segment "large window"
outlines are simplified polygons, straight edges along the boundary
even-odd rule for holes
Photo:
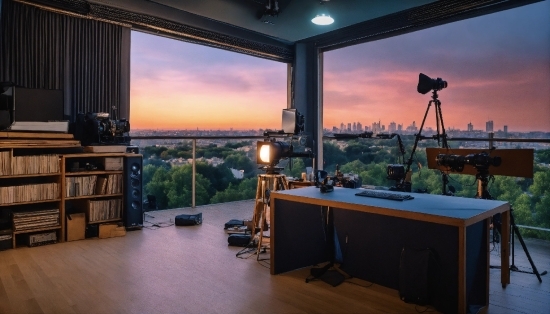
[[[550,0],[539,3],[440,26],[404,35],[327,52],[324,56],[324,127],[331,130],[359,122],[365,127],[380,122],[388,128],[391,122],[403,125],[403,130],[414,123],[419,127],[431,96],[416,92],[419,72],[434,78],[440,77],[448,83],[448,87],[439,93],[445,128],[467,130],[469,122],[475,130],[486,130],[486,122],[493,121],[494,131],[506,129],[510,132],[550,131],[550,14]],[[435,127],[435,113],[431,111],[426,122],[427,127]]]
[[[193,146],[191,141],[174,139],[133,140],[132,144],[138,145],[144,157],[144,195],[155,196],[154,208],[163,209],[193,206],[192,200],[196,198],[196,205],[255,198],[257,168],[255,164],[256,142],[251,140],[237,142],[222,137],[239,136],[256,136],[264,134],[260,129],[281,129],[281,112],[287,105],[287,64],[267,60],[138,32],[132,32],[131,61],[131,104],[130,119],[133,136],[170,136],[179,135],[195,137],[210,136],[209,140],[196,140],[196,172],[194,198],[192,190],[193,177],[192,158]]]
[[[197,130],[234,130],[269,128],[280,128],[281,110],[286,107],[287,65],[254,57],[138,32],[132,32],[131,59],[131,119],[132,129]]]
[[[434,79],[440,78],[449,84],[438,92],[445,130],[451,138],[472,137],[488,139],[490,132],[497,138],[550,138],[550,11],[550,0],[514,9],[448,24],[387,39],[376,41],[324,53],[324,106],[323,110],[325,134],[370,132],[399,134],[405,145],[405,157],[401,159],[396,140],[366,139],[347,141],[324,141],[324,169],[332,171],[337,163],[343,173],[352,172],[360,175],[363,184],[390,187],[396,183],[387,179],[387,164],[412,162],[412,190],[438,194],[443,193],[443,178],[439,172],[427,169],[425,147],[439,147],[438,142],[429,138],[421,140],[415,155],[410,153],[432,96],[431,91],[423,95],[417,91],[419,73],[423,73]],[[515,208],[516,223],[531,226],[550,228],[550,182],[550,144],[537,142],[525,143],[495,142],[496,148],[534,148],[534,179],[497,176],[489,182],[489,192],[493,198],[509,201]],[[454,186],[456,196],[474,197],[477,191],[476,176],[454,173],[449,176],[449,186]],[[428,111],[422,135],[433,135],[436,131],[436,110],[432,105]],[[448,143],[451,148],[489,148],[489,142],[456,141]],[[550,239],[550,233],[528,229],[527,235]]]

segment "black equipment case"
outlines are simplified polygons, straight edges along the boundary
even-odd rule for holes
[[[185,214],[177,215],[175,218],[175,225],[178,226],[183,226],[198,225],[202,224],[202,213],[199,213],[195,214]]]

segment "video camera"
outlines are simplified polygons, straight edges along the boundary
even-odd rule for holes
[[[77,116],[74,133],[76,139],[80,140],[82,145],[129,145],[130,139],[128,132],[130,131],[130,125],[128,119],[113,120],[109,119],[109,113],[90,113],[84,114],[80,113]]]
[[[491,158],[487,152],[483,152],[481,153],[473,154],[469,154],[465,156],[459,155],[438,154],[436,158],[437,164],[440,166],[444,166],[449,167],[451,171],[458,172],[462,172],[465,165],[470,165],[474,166],[477,170],[486,169],[490,166],[500,166],[502,159],[497,156]]]

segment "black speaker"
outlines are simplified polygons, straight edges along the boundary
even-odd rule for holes
[[[143,164],[141,155],[134,156],[126,156],[124,159],[124,202],[123,213],[125,228],[130,230],[134,229],[141,229],[143,225],[143,213],[142,190],[143,181],[142,178],[142,170]]]

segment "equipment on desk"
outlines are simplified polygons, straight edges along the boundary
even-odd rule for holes
[[[401,194],[388,192],[369,190],[365,190],[355,194],[356,196],[360,196],[376,198],[399,201],[410,200],[414,199],[414,197],[410,195],[406,194]]]
[[[317,170],[316,174],[315,175],[315,181],[316,187],[320,188],[321,193],[326,193],[334,191],[333,180],[329,177],[327,172],[323,170]]]

